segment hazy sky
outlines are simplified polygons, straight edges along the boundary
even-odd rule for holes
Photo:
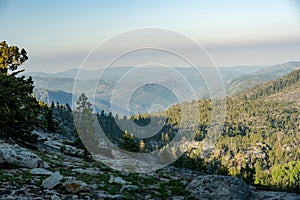
[[[92,1],[76,0],[67,0],[63,1],[53,0],[49,1],[29,0],[24,1],[10,0],[0,0],[0,40],[5,40],[9,43],[23,47],[28,51],[30,59],[25,66],[28,71],[39,71],[50,72],[61,71],[79,66],[90,50],[100,43],[120,33],[134,29],[152,27],[173,30],[189,37],[204,46],[215,63],[219,66],[246,65],[270,65],[295,60],[300,60],[300,19],[299,13],[300,5],[296,1],[282,0],[253,0],[249,1],[215,0],[196,1],[172,0],[161,1],[157,0],[148,1],[144,0],[126,0],[121,1],[99,0]]]

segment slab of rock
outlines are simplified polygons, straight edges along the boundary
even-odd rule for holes
[[[67,191],[71,193],[72,193],[76,194],[74,193],[85,192],[90,192],[90,188],[85,182],[81,181],[74,181],[70,182],[64,183],[64,186]]]
[[[123,199],[122,196],[123,195],[118,194],[114,195],[106,194],[101,194],[103,193],[99,194],[98,193],[98,197],[101,199]]]
[[[173,200],[184,200],[184,197],[180,196],[174,196],[170,199]]]
[[[15,166],[25,168],[35,168],[44,167],[44,163],[42,159],[38,156],[30,151],[17,145],[11,146],[13,145],[4,145],[6,146],[1,146],[0,151],[0,158],[4,159],[10,166]]]
[[[192,196],[197,199],[206,200],[211,199],[234,200],[244,200],[249,199],[251,194],[250,190],[248,186],[244,181],[240,179],[235,177],[216,175],[203,175],[196,178],[187,186],[186,190],[190,192]]]
[[[33,168],[35,169],[31,169],[30,172],[32,175],[51,175],[54,173],[51,171],[47,170],[43,168]]]
[[[81,173],[83,173],[91,175],[97,175],[102,174],[101,172],[93,168],[84,169],[80,168],[76,168],[71,170],[74,172]]]
[[[59,184],[63,177],[59,172],[56,172],[54,173],[49,177],[42,182],[42,185],[44,188],[51,189],[57,185]]]

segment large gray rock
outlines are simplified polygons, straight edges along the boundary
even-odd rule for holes
[[[59,172],[56,172],[54,173],[49,177],[42,182],[42,185],[44,188],[51,189],[57,185],[59,184],[63,177]]]
[[[5,145],[0,147],[0,158],[4,159],[9,165],[14,166],[26,168],[35,168],[44,167],[44,163],[42,159],[38,156],[30,151],[17,145],[11,146],[13,145]]]
[[[197,199],[206,200],[210,199],[233,200],[246,200],[250,199],[250,194],[251,196],[250,190],[248,186],[245,182],[240,179],[235,177],[215,175],[203,175],[196,178],[187,186],[186,190],[190,192],[192,196]]]

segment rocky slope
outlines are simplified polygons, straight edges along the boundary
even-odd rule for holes
[[[70,145],[67,139],[56,134],[49,134],[41,132],[36,132],[39,136],[39,143],[36,150],[32,150],[12,144],[6,141],[0,140],[0,199],[49,199],[53,200],[66,199],[172,199],[176,200],[183,199],[271,199],[300,199],[300,195],[290,193],[263,191],[256,190],[253,186],[250,187],[240,179],[233,177],[212,175],[208,175],[190,170],[177,168],[169,166],[155,172],[144,174],[134,174],[116,171],[98,162],[91,161],[87,161],[81,158],[83,151]]]

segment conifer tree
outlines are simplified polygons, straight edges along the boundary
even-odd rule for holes
[[[0,43],[0,116],[1,114],[0,123],[0,137],[9,137],[14,138],[19,140],[23,140],[27,138],[27,140],[32,139],[30,132],[34,128],[38,121],[39,107],[38,103],[33,96],[33,82],[31,77],[26,79],[25,76],[20,76],[19,73],[25,70],[17,71],[18,67],[24,63],[28,59],[26,51],[24,49],[20,50],[17,46],[10,46],[4,41]]]
[[[78,140],[82,140],[80,141],[76,141],[80,143],[80,146],[87,150],[92,151],[96,151],[99,142],[98,142],[95,130],[95,123],[92,105],[88,100],[87,96],[86,96],[83,92],[76,103],[76,108],[74,112],[74,117],[77,133],[79,137]],[[82,144],[83,142],[84,146]]]

